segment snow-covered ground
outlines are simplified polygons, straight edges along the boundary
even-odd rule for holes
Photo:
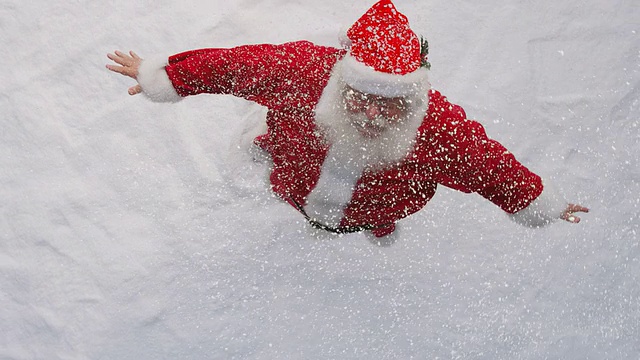
[[[538,230],[518,226],[483,198],[442,189],[426,209],[401,223],[401,239],[389,249],[372,246],[361,233],[333,239],[313,238],[299,213],[270,195],[266,182],[267,165],[254,162],[246,148],[260,128],[264,109],[233,97],[197,96],[175,105],[156,104],[125,94],[132,81],[106,71],[106,52],[134,49],[144,56],[173,53],[194,48],[309,39],[317,43],[337,46],[337,32],[357,19],[374,1],[329,0],[42,1],[4,0],[0,4],[0,125],[0,359],[640,359],[640,125],[640,8],[636,0],[488,1],[453,0],[397,1],[396,6],[408,16],[414,30],[431,40],[432,85],[485,124],[488,134],[506,145],[525,165],[554,181],[568,199],[592,208],[579,225],[560,223]]]

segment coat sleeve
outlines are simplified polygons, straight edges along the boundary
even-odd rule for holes
[[[143,61],[138,79],[146,95],[154,101],[176,101],[183,97],[205,93],[214,94],[230,94],[247,99],[271,108],[284,101],[290,101],[297,96],[303,96],[311,89],[318,89],[312,83],[317,72],[318,63],[322,63],[322,58],[337,54],[337,49],[318,46],[306,41],[301,41],[277,45],[267,44],[242,46],[226,49],[217,48],[193,50],[171,56],[163,63]]]
[[[559,217],[566,204],[557,192],[544,186],[541,178],[516,160],[515,156],[500,143],[488,137],[482,125],[475,121],[467,119],[464,110],[458,106],[450,103],[443,97],[435,92],[432,101],[429,117],[430,128],[427,132],[430,167],[437,182],[448,187],[465,192],[475,192],[492,202],[511,215],[516,222],[531,226],[541,226]]]

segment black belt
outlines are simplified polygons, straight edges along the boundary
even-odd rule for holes
[[[321,223],[314,219],[310,217],[304,209],[302,205],[295,201],[293,198],[289,197],[289,200],[294,204],[298,211],[302,214],[312,227],[318,229],[327,231],[332,233],[339,234],[344,234],[360,232],[367,230],[371,230],[386,227],[392,224],[388,224],[376,225],[366,224],[354,226],[346,226],[332,227]]]

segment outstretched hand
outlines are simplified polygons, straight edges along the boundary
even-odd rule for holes
[[[579,217],[574,215],[574,213],[579,212],[589,213],[589,209],[580,205],[574,204],[568,204],[567,208],[565,209],[560,218],[568,222],[573,223],[577,223],[581,222]]]
[[[117,50],[112,54],[107,54],[107,57],[119,65],[115,65],[109,64],[105,66],[112,71],[134,79],[137,79],[139,68],[142,60],[135,52],[131,51],[127,54]],[[138,84],[131,87],[128,90],[129,95],[135,95],[142,92],[142,87]]]

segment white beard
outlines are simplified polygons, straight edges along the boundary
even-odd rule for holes
[[[355,127],[350,120],[354,116],[364,116],[364,114],[355,115],[347,113],[341,91],[345,85],[340,76],[341,67],[338,62],[315,110],[316,123],[330,145],[318,182],[308,197],[306,209],[309,216],[329,226],[338,226],[343,216],[343,210],[349,203],[358,180],[365,171],[376,171],[398,164],[410,154],[415,144],[417,132],[428,110],[428,88],[408,100],[410,107],[405,119],[392,125],[377,137],[365,137]]]

